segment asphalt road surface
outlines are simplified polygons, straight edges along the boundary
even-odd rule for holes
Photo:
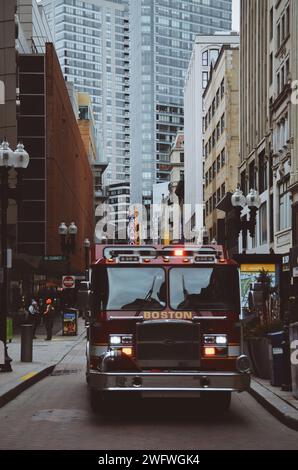
[[[84,374],[85,359],[84,354],[85,345],[83,341],[75,347],[51,376],[44,379],[23,393],[13,401],[0,409],[0,449],[23,449],[38,450],[45,449],[70,450],[74,449],[99,450],[162,450],[175,449],[179,450],[232,449],[298,449],[298,433],[284,426],[272,416],[247,393],[233,396],[231,410],[223,416],[212,416],[197,409],[191,402],[187,404],[180,400],[166,401],[162,400],[146,401],[136,408],[127,408],[116,412],[109,418],[95,415],[90,408]]]

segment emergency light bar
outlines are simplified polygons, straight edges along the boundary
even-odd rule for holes
[[[165,247],[161,249],[157,249],[151,246],[145,247],[136,246],[127,248],[123,246],[104,247],[103,254],[104,258],[109,260],[113,259],[123,263],[128,262],[135,263],[139,262],[144,258],[150,260],[159,257],[168,258],[193,258],[195,263],[215,263],[222,256],[222,252],[217,250],[215,247],[192,247],[188,246],[180,247]]]

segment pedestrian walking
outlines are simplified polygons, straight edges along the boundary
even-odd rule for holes
[[[47,298],[46,303],[46,309],[44,312],[43,316],[47,335],[48,336],[44,339],[49,341],[52,340],[52,332],[54,321],[55,310],[52,304],[52,300]]]
[[[36,339],[36,330],[40,320],[40,313],[37,302],[33,299],[30,306],[29,307],[29,316],[28,320],[29,322],[33,327],[33,338]]]

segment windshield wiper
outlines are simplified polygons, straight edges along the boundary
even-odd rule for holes
[[[147,294],[143,300],[145,301],[149,301],[151,300],[154,289],[155,284],[157,276],[155,274],[152,285],[150,289]]]
[[[186,290],[185,279],[184,275],[182,275],[183,291],[184,296],[184,300],[186,300],[186,299],[189,295],[189,293],[187,289]]]
[[[150,289],[146,295],[144,299],[138,299],[140,300],[146,303],[146,302],[151,301],[152,296],[154,289],[155,284],[157,276],[155,274],[152,285]],[[141,312],[141,311],[144,307],[144,305],[140,305],[142,306],[138,308],[140,309],[136,312],[135,316],[139,316]]]

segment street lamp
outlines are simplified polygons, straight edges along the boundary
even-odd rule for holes
[[[60,236],[60,240],[62,253],[67,256],[68,256],[75,253],[75,241],[78,230],[78,229],[75,223],[73,221],[69,226],[69,227],[63,222],[59,225],[58,232]]]
[[[91,244],[89,239],[87,237],[84,241],[85,257],[85,275],[86,281],[89,281],[89,273],[90,255],[90,250]]]
[[[245,197],[242,191],[238,187],[237,189],[231,198],[231,202],[236,211],[237,216],[236,225],[237,237],[242,230],[243,240],[243,247],[245,252],[247,245],[247,233],[248,231],[253,239],[255,236],[256,220],[256,216],[261,204],[261,200],[259,194],[255,189],[251,189],[249,194]],[[241,218],[241,213],[245,206],[249,207],[249,212],[250,216],[248,220],[246,215]]]
[[[14,168],[17,172],[19,181],[19,185],[21,183],[22,171],[28,167],[29,161],[29,155],[24,148],[23,144],[19,143],[15,151],[10,148],[8,142],[5,137],[0,146],[0,161],[1,183],[1,240],[2,262],[2,275],[1,298],[0,327],[0,340],[4,346],[4,364],[0,364],[0,372],[8,372],[12,371],[10,358],[7,351],[7,340],[6,327],[8,308],[8,283],[7,248],[7,216],[9,195],[15,190],[9,188],[8,183],[8,179],[9,171]],[[16,198],[13,194],[12,198]]]

